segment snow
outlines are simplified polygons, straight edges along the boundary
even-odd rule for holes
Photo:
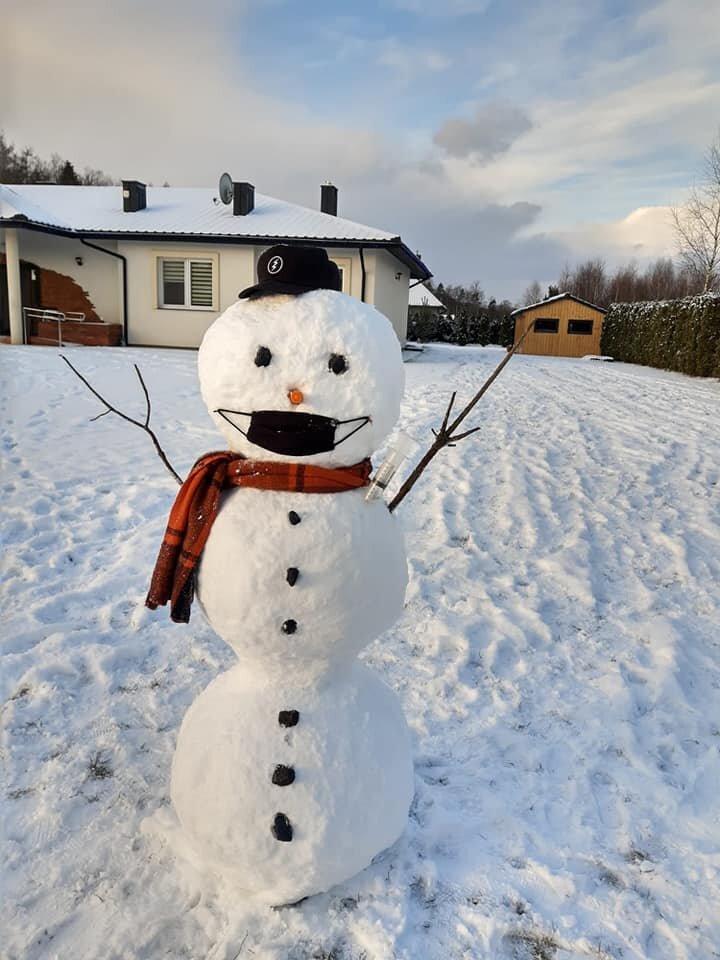
[[[7,958],[291,958],[572,958],[694,960],[720,951],[719,725],[718,720],[720,570],[718,384],[624,364],[590,364],[568,359],[516,356],[481,403],[482,431],[438,457],[397,513],[405,532],[411,573],[404,616],[363,658],[399,696],[413,736],[416,792],[406,832],[388,852],[354,879],[295,907],[275,910],[207,894],[143,825],[167,808],[171,760],[182,716],[211,680],[234,663],[234,655],[198,614],[184,627],[142,607],[151,567],[176,488],[143,434],[110,416],[88,423],[101,409],[49,348],[5,347],[0,354],[4,488],[0,561],[2,625],[2,948]],[[144,408],[131,363],[140,364],[153,397],[153,420],[173,462],[185,472],[199,453],[217,446],[217,435],[200,399],[193,352],[74,348],[71,357],[107,395],[138,415]],[[467,398],[504,354],[491,349],[430,346],[411,363],[400,426],[425,445],[453,388]]]
[[[255,208],[247,215],[234,215],[232,205],[226,205],[217,200],[218,188],[147,187],[147,207],[132,213],[124,213],[121,186],[0,185],[0,218],[10,218],[19,214],[36,223],[78,232],[99,231],[110,233],[158,233],[263,238],[358,240],[389,242],[398,239],[395,234],[255,192]]]

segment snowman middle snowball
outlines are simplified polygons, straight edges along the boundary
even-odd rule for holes
[[[408,730],[395,696],[355,655],[396,620],[402,610],[408,569],[399,527],[382,500],[366,502],[363,488],[330,495],[234,488],[224,493],[198,570],[198,598],[212,626],[235,649],[239,664],[213,681],[191,707],[183,722],[173,763],[171,796],[181,823],[202,863],[266,902],[285,903],[327,889],[363,868],[402,833],[414,787]],[[252,460],[279,460],[333,467],[354,465],[373,454],[397,421],[404,382],[400,345],[388,320],[373,307],[335,291],[317,290],[297,296],[278,295],[235,303],[209,329],[199,351],[199,368],[202,397],[230,448]]]

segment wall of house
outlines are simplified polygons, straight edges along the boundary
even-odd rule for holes
[[[257,260],[265,247],[115,240],[92,241],[127,258],[127,302],[129,343],[135,345],[197,347],[207,329],[217,316],[236,300],[240,290],[256,282]],[[122,323],[122,262],[84,245],[78,240],[19,229],[20,257],[48,272],[41,279],[42,306],[84,312],[89,319],[96,317],[109,323]],[[157,274],[157,258],[164,256],[212,258],[215,264],[215,301],[213,310],[160,308]],[[390,319],[401,343],[406,340],[409,270],[387,251],[369,249],[364,252],[366,271],[365,298]],[[362,266],[357,248],[330,248],[327,254],[342,266],[346,276],[344,290],[359,299],[362,293]],[[4,253],[4,230],[0,229],[0,253]]]
[[[515,321],[515,344],[531,323],[540,318],[559,319],[558,333],[530,333],[519,350],[520,353],[534,355],[577,357],[600,354],[600,340],[604,315],[601,311],[569,299],[539,305],[516,316]],[[593,320],[592,334],[568,334],[568,323],[570,319]]]
[[[252,246],[130,241],[118,241],[118,251],[128,258],[128,340],[131,345],[198,347],[205,332],[219,314],[236,301],[240,291],[255,282],[255,250]],[[158,257],[195,257],[214,260],[214,309],[176,309],[159,307],[159,298],[157,261]]]
[[[256,282],[258,260],[266,246],[192,244],[186,243],[147,243],[140,241],[118,241],[118,251],[128,258],[128,338],[131,345],[162,345],[184,347],[197,347],[207,329],[217,316],[236,300],[240,291]],[[172,309],[159,307],[157,258],[164,256],[211,258],[215,264],[216,289],[214,309]],[[367,274],[365,300],[375,304],[391,321],[400,341],[404,343],[406,337],[409,270],[385,250],[366,250],[364,254]],[[328,255],[342,266],[346,276],[344,290],[359,299],[362,292],[362,268],[358,249],[328,247]]]
[[[405,343],[407,336],[407,324],[409,289],[409,269],[385,249],[365,250],[365,259],[368,278],[366,289],[366,300],[373,303],[384,314],[389,318],[401,343]]]
[[[76,240],[18,228],[20,259],[40,267],[40,294],[42,307],[64,310],[84,312],[89,319],[100,319],[110,323],[122,323],[120,260],[87,247]],[[104,241],[98,244],[113,250],[117,247],[114,241]],[[0,229],[0,251],[4,255],[4,229]],[[76,257],[82,259],[82,266],[76,262]]]

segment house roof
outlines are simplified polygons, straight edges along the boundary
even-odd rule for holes
[[[585,300],[568,293],[562,293],[538,302],[521,307],[512,312],[511,316],[517,315],[529,310],[539,307],[543,307],[551,303],[565,299],[569,299],[603,313],[608,313],[605,309]]]
[[[409,291],[409,307],[424,307],[445,309],[444,305],[426,285],[422,283],[417,283],[410,286]]]
[[[232,206],[220,202],[214,188],[147,187],[147,208],[129,214],[123,211],[122,188],[118,186],[0,185],[0,225],[11,223],[69,236],[186,239],[232,243],[291,241],[299,240],[326,245],[384,247],[409,267],[412,277],[424,280],[432,276],[427,267],[402,241],[400,237],[389,232],[257,193],[253,210],[247,215],[233,215]]]

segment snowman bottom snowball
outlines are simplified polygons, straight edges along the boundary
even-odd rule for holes
[[[355,875],[402,835],[413,793],[413,773],[408,730],[397,698],[371,670],[355,660],[350,667],[330,675],[322,684],[296,688],[259,683],[256,674],[238,666],[217,677],[193,704],[183,720],[172,770],[171,799],[199,865],[217,873],[231,888],[273,905],[292,903],[325,890]],[[277,830],[291,823],[291,837]],[[291,700],[294,708],[291,717],[285,709]]]

